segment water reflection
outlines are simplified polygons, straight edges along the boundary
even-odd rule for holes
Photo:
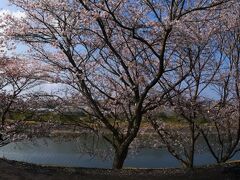
[[[20,142],[12,143],[0,148],[0,156],[7,159],[21,161],[38,164],[51,165],[55,166],[76,167],[86,167],[109,168],[111,167],[112,159],[111,147],[104,141],[95,137],[83,136],[79,138],[70,139],[52,138],[41,138],[31,141],[24,141]],[[170,155],[165,148],[154,149],[150,148],[142,148],[138,150],[138,153],[130,154],[127,158],[124,165],[126,167],[152,168],[169,167],[179,167],[181,166],[180,162]],[[211,155],[206,149],[195,155],[195,165],[200,165],[213,163],[215,162]],[[239,153],[235,155],[234,159],[240,159],[240,155]],[[200,141],[200,146],[203,146],[203,141]]]

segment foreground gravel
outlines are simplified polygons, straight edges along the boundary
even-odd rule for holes
[[[117,170],[105,169],[83,168],[75,168],[53,167],[41,166],[25,163],[0,159],[0,180],[184,180],[188,179],[199,180],[210,180],[214,179],[223,180],[240,180],[240,162],[234,162],[221,165],[205,167],[197,168],[193,170],[189,170],[176,168],[170,169],[129,169]]]

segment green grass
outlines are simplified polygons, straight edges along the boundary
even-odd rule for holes
[[[19,120],[23,120],[27,121],[36,122],[53,121],[61,123],[77,123],[81,120],[82,122],[86,122],[90,124],[93,122],[90,118],[82,113],[78,112],[68,112],[63,114],[59,114],[55,112],[40,112],[37,114],[33,114],[33,112],[10,112],[9,117],[9,119],[18,121]],[[169,124],[176,125],[186,125],[187,121],[182,117],[178,115],[174,114],[169,115],[163,112],[160,112],[156,117],[158,121],[161,121]],[[117,122],[120,126],[124,126],[128,123],[124,120],[119,120],[109,119],[109,120],[112,124]],[[198,123],[199,124],[204,124],[208,122],[202,118],[200,118],[194,121]],[[149,122],[145,119],[143,119],[143,123],[142,121],[143,126],[150,126]]]

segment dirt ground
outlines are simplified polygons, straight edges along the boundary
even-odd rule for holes
[[[41,166],[25,163],[0,159],[0,180],[184,180],[188,179],[199,180],[240,180],[240,162],[234,162],[226,164],[215,166],[197,168],[193,170],[187,170],[175,168],[173,169],[128,169],[118,170],[104,169],[82,168],[73,168],[53,167]]]

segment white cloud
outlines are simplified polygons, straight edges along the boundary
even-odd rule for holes
[[[7,16],[12,16],[14,19],[19,20],[23,18],[26,18],[26,14],[23,12],[17,10],[15,11],[10,10],[6,9],[2,9],[1,11],[0,9],[0,32],[1,34],[4,30],[4,27],[6,27],[6,23],[5,18],[7,18]]]
[[[19,11],[12,11],[7,9],[3,9],[1,10],[0,11],[0,17],[2,17],[6,15],[11,15],[15,17],[15,18],[19,18],[19,19],[27,17],[25,16],[27,15],[23,12]]]
[[[19,20],[23,18],[26,18],[26,14],[23,12],[17,10],[13,10],[3,9],[1,10],[0,11],[0,55],[5,54],[7,51],[7,47],[6,49],[7,44],[5,42],[5,30],[7,29],[8,25],[7,21],[5,20],[9,17],[7,16],[12,16],[14,19]],[[10,40],[9,43],[11,43]]]

